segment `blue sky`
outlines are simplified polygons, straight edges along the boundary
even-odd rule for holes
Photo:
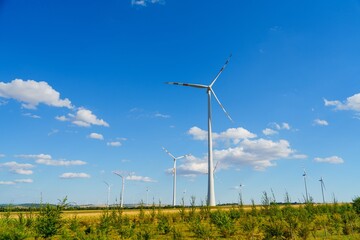
[[[42,194],[43,201],[54,203],[68,195],[69,202],[101,204],[106,203],[107,188],[104,181],[112,185],[110,203],[118,202],[122,180],[111,172],[117,170],[131,173],[126,179],[124,203],[137,203],[145,200],[170,204],[172,199],[172,161],[163,150],[162,145],[176,156],[187,154],[192,156],[178,161],[178,201],[195,196],[199,204],[206,199],[207,188],[206,163],[207,100],[205,90],[166,85],[168,81],[209,84],[232,52],[232,58],[213,88],[234,121],[230,122],[214,100],[213,105],[214,159],[217,164],[215,184],[216,203],[237,202],[240,183],[244,185],[242,190],[245,203],[260,202],[263,191],[273,191],[277,201],[283,201],[286,191],[293,201],[302,201],[305,193],[302,172],[306,168],[309,193],[318,203],[322,200],[319,178],[324,177],[326,200],[350,201],[360,192],[356,185],[359,181],[360,91],[358,63],[360,59],[360,1],[342,1],[309,0],[247,1],[232,0],[222,1],[158,0],[60,1],[40,1],[0,0],[0,203],[39,202]]]

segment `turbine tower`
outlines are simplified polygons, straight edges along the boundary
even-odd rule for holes
[[[212,87],[227,65],[231,57],[231,54],[223,66],[220,70],[216,76],[209,85],[195,84],[188,83],[170,82],[166,82],[166,84],[178,85],[182,86],[198,88],[202,89],[206,89],[208,97],[208,182],[207,205],[210,206],[216,206],[215,196],[214,183],[214,168],[213,163],[212,140],[212,130],[211,97],[212,94],[216,100],[229,119],[232,121],[230,116],[225,109],[217,97],[215,93],[212,88]]]
[[[163,150],[172,158],[174,162],[173,171],[173,205],[175,208],[176,204],[176,160],[184,158],[190,155],[188,154],[182,156],[176,157],[170,153],[167,149],[163,147]]]
[[[107,205],[109,208],[109,201],[111,188],[111,184],[110,186],[105,180],[104,182],[107,186],[108,190],[107,199]]]
[[[309,201],[307,187],[306,178],[307,174],[305,170],[305,168],[303,174],[304,175],[302,175],[304,179],[305,190],[306,194],[306,201],[308,204]]]
[[[325,186],[322,176],[319,181],[320,181],[321,185],[322,196],[323,202],[325,205],[325,201],[324,192]]]
[[[124,191],[125,175],[118,171],[113,171],[114,174],[119,176],[120,178],[121,176],[122,182],[122,188],[120,198],[120,207],[123,208]]]

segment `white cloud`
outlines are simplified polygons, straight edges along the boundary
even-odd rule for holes
[[[34,167],[32,164],[28,164],[18,163],[14,161],[10,162],[8,162],[0,164],[0,167],[4,167],[8,168],[10,172],[23,175],[29,175],[33,174],[33,171],[31,170],[30,169]]]
[[[55,119],[59,121],[70,121],[70,119],[65,116],[56,116]]]
[[[335,156],[330,156],[332,157],[320,158],[321,157],[314,158],[314,161],[321,163],[339,164],[345,163],[344,162],[344,161],[341,157]]]
[[[6,156],[4,154],[0,154],[0,158],[2,158]]]
[[[48,134],[48,136],[50,136],[58,133],[60,131],[58,129],[55,129],[51,130]]]
[[[74,173],[68,172],[70,173],[63,173],[62,175],[58,176],[63,179],[67,179],[80,178],[88,178],[92,177],[88,174],[86,173]]]
[[[75,124],[79,126],[83,126],[87,127],[91,125],[95,125],[109,127],[109,124],[103,120],[102,119],[98,119],[90,110],[83,108],[79,108],[76,114],[75,119],[73,122]]]
[[[155,112],[154,117],[159,118],[166,118],[164,119],[169,118],[170,118],[170,115],[158,113],[156,113]]]
[[[328,126],[329,125],[327,121],[326,120],[316,119],[314,121],[314,125],[324,126]]]
[[[268,128],[267,128],[262,131],[264,135],[268,136],[271,135],[278,134],[278,132],[272,129]]]
[[[88,164],[86,162],[79,160],[69,160],[71,161],[66,160],[62,160],[44,159],[38,159],[37,158],[36,163],[51,166],[76,166]]]
[[[33,183],[33,180],[31,179],[17,179],[13,182],[20,183]]]
[[[192,136],[194,138],[192,139],[199,140],[207,140],[207,135],[208,135],[207,131],[201,129],[195,126],[193,127],[188,130],[188,134]]]
[[[279,130],[290,130],[291,128],[289,124],[285,122],[282,122],[284,123],[279,124],[275,122],[270,124],[270,125],[276,129]]]
[[[87,137],[94,139],[103,140],[104,138],[102,134],[96,133],[92,133]]]
[[[252,138],[256,137],[256,134],[254,134],[243,128],[239,127],[240,128],[230,128],[223,132],[219,133],[213,133],[212,136],[213,140],[217,140],[226,141],[231,140],[235,144],[239,143],[242,139]],[[195,126],[188,131],[188,134],[192,136],[194,140],[207,140],[207,131],[201,129]]]
[[[348,97],[345,102],[341,102],[338,100],[329,101],[325,99],[324,98],[324,102],[325,106],[334,106],[336,110],[352,110],[358,112],[360,112],[360,93],[357,93],[352,96]]]
[[[58,107],[62,107],[73,108],[69,99],[60,99],[60,93],[53,89],[48,83],[43,81],[37,82],[33,80],[29,80],[25,81],[21,79],[16,79],[8,83],[0,82],[0,97],[8,99],[14,99],[22,103],[22,107],[29,109],[35,109],[40,104],[44,104],[49,106]]]
[[[115,147],[119,147],[122,146],[122,143],[118,141],[113,141],[115,142],[107,142],[107,146]]]
[[[129,176],[128,176],[124,179],[131,181],[149,182],[157,182],[149,177],[139,176],[135,175],[131,175]]]
[[[52,159],[51,155],[45,154],[40,154],[36,155],[16,155],[16,157],[28,159],[36,159],[35,161],[36,163],[51,166],[66,166],[83,165],[87,164],[86,162],[79,160],[70,160],[72,161],[64,160],[56,160]]]
[[[227,130],[219,134],[215,134],[216,138],[221,140],[226,139],[236,140],[233,147],[222,149],[213,149],[213,155],[214,162],[219,161],[221,164],[217,167],[219,169],[247,167],[249,166],[256,170],[265,170],[265,169],[276,165],[276,161],[290,159],[302,159],[308,157],[303,154],[298,154],[295,150],[290,147],[290,143],[286,140],[282,140],[274,141],[261,138],[255,139],[256,135],[251,133],[247,130],[238,128],[236,129]],[[187,158],[178,166],[177,170],[179,175],[194,176],[198,174],[206,174],[208,170],[207,156],[200,158],[192,156]],[[195,140],[206,140],[207,136],[207,132],[196,127],[194,127],[189,130],[189,134],[193,136]],[[290,129],[289,124],[281,124],[283,125],[277,125],[282,129]],[[166,171],[171,174],[171,168]],[[239,134],[229,134],[234,132]]]
[[[165,2],[165,0],[131,0],[131,4],[135,6],[140,6],[144,7],[148,5],[149,4],[164,4]]]
[[[185,158],[177,168],[177,173],[178,175],[182,175],[188,177],[195,177],[196,175],[203,174],[207,174],[208,170],[207,157],[202,158],[198,158],[194,156],[190,155]],[[172,174],[172,168],[167,170],[167,173]]]
[[[92,125],[102,126],[109,127],[109,124],[102,119],[98,119],[97,116],[92,113],[92,111],[82,107],[80,107],[79,109],[78,107],[76,114],[68,114],[68,116],[57,116],[54,118],[60,121],[69,121],[78,126],[83,127],[89,127]]]
[[[36,119],[40,119],[41,117],[40,116],[29,113],[24,113],[23,116],[24,116]]]
[[[15,182],[11,181],[0,181],[0,185],[12,185],[17,184]]]

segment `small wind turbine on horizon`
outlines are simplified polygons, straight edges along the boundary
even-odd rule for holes
[[[306,196],[306,202],[309,202],[308,193],[307,189],[307,185],[306,178],[307,174],[305,170],[305,168],[303,174],[304,175],[302,175],[304,179],[305,190]]]
[[[118,171],[113,171],[114,174],[120,177],[121,177],[122,181],[122,188],[120,198],[120,207],[123,208],[124,190],[125,178],[126,180],[125,174]]]
[[[325,201],[324,192],[325,186],[322,176],[319,181],[320,181],[321,185],[322,196],[323,202],[325,205]]]
[[[176,157],[167,150],[166,148],[162,147],[165,152],[172,158],[174,162],[173,169],[173,205],[175,208],[176,204],[176,162],[179,158],[180,159],[184,158],[190,155],[188,154],[184,155],[177,157]]]
[[[220,70],[216,76],[209,85],[197,84],[188,83],[170,82],[166,82],[166,84],[178,85],[182,86],[198,88],[202,89],[206,89],[208,97],[208,182],[207,205],[210,206],[215,206],[216,204],[215,198],[214,179],[213,153],[212,150],[212,125],[211,102],[211,96],[212,94],[228,118],[232,121],[230,116],[225,109],[217,97],[213,89],[212,88],[214,84],[225,68],[229,62],[231,54],[223,66]]]
[[[243,205],[243,202],[242,189],[244,185],[242,184],[240,184],[239,187],[239,201],[240,205]]]
[[[108,193],[107,194],[107,207],[109,207],[109,202],[110,196],[111,186],[113,185],[109,185],[105,180],[104,182],[107,186]]]

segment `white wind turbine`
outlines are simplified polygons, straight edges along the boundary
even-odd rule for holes
[[[231,57],[231,54],[228,59],[226,61],[224,65],[210,84],[210,85],[195,84],[187,83],[172,82],[168,82],[165,84],[170,84],[196,88],[205,89],[207,93],[208,97],[208,187],[207,202],[208,206],[215,206],[216,204],[215,198],[214,181],[214,168],[213,164],[212,141],[212,120],[211,115],[212,117],[211,110],[211,94],[214,94],[213,95],[220,106],[230,120],[232,121],[231,117],[230,116],[225,109],[217,97],[215,93],[212,88],[212,87],[216,81],[227,65]]]
[[[172,158],[174,162],[173,171],[173,205],[175,208],[176,204],[176,162],[179,158],[180,159],[184,158],[190,155],[188,154],[184,155],[177,157],[176,157],[169,152],[166,148],[162,147],[165,152]]]
[[[124,190],[125,178],[126,180],[125,174],[118,171],[113,171],[114,174],[119,176],[120,178],[121,176],[122,182],[122,189],[120,197],[120,206],[122,209],[123,205],[124,194]]]
[[[108,191],[107,198],[107,205],[109,208],[109,202],[110,196],[111,186],[113,185],[109,185],[105,180],[104,182],[107,186]]]
[[[308,196],[307,185],[306,178],[307,174],[305,170],[305,168],[303,174],[304,175],[302,175],[304,179],[305,190],[306,194],[306,201],[308,204],[309,200]]]
[[[320,181],[321,185],[322,196],[323,202],[325,205],[325,201],[324,192],[325,186],[322,176],[319,181]]]

